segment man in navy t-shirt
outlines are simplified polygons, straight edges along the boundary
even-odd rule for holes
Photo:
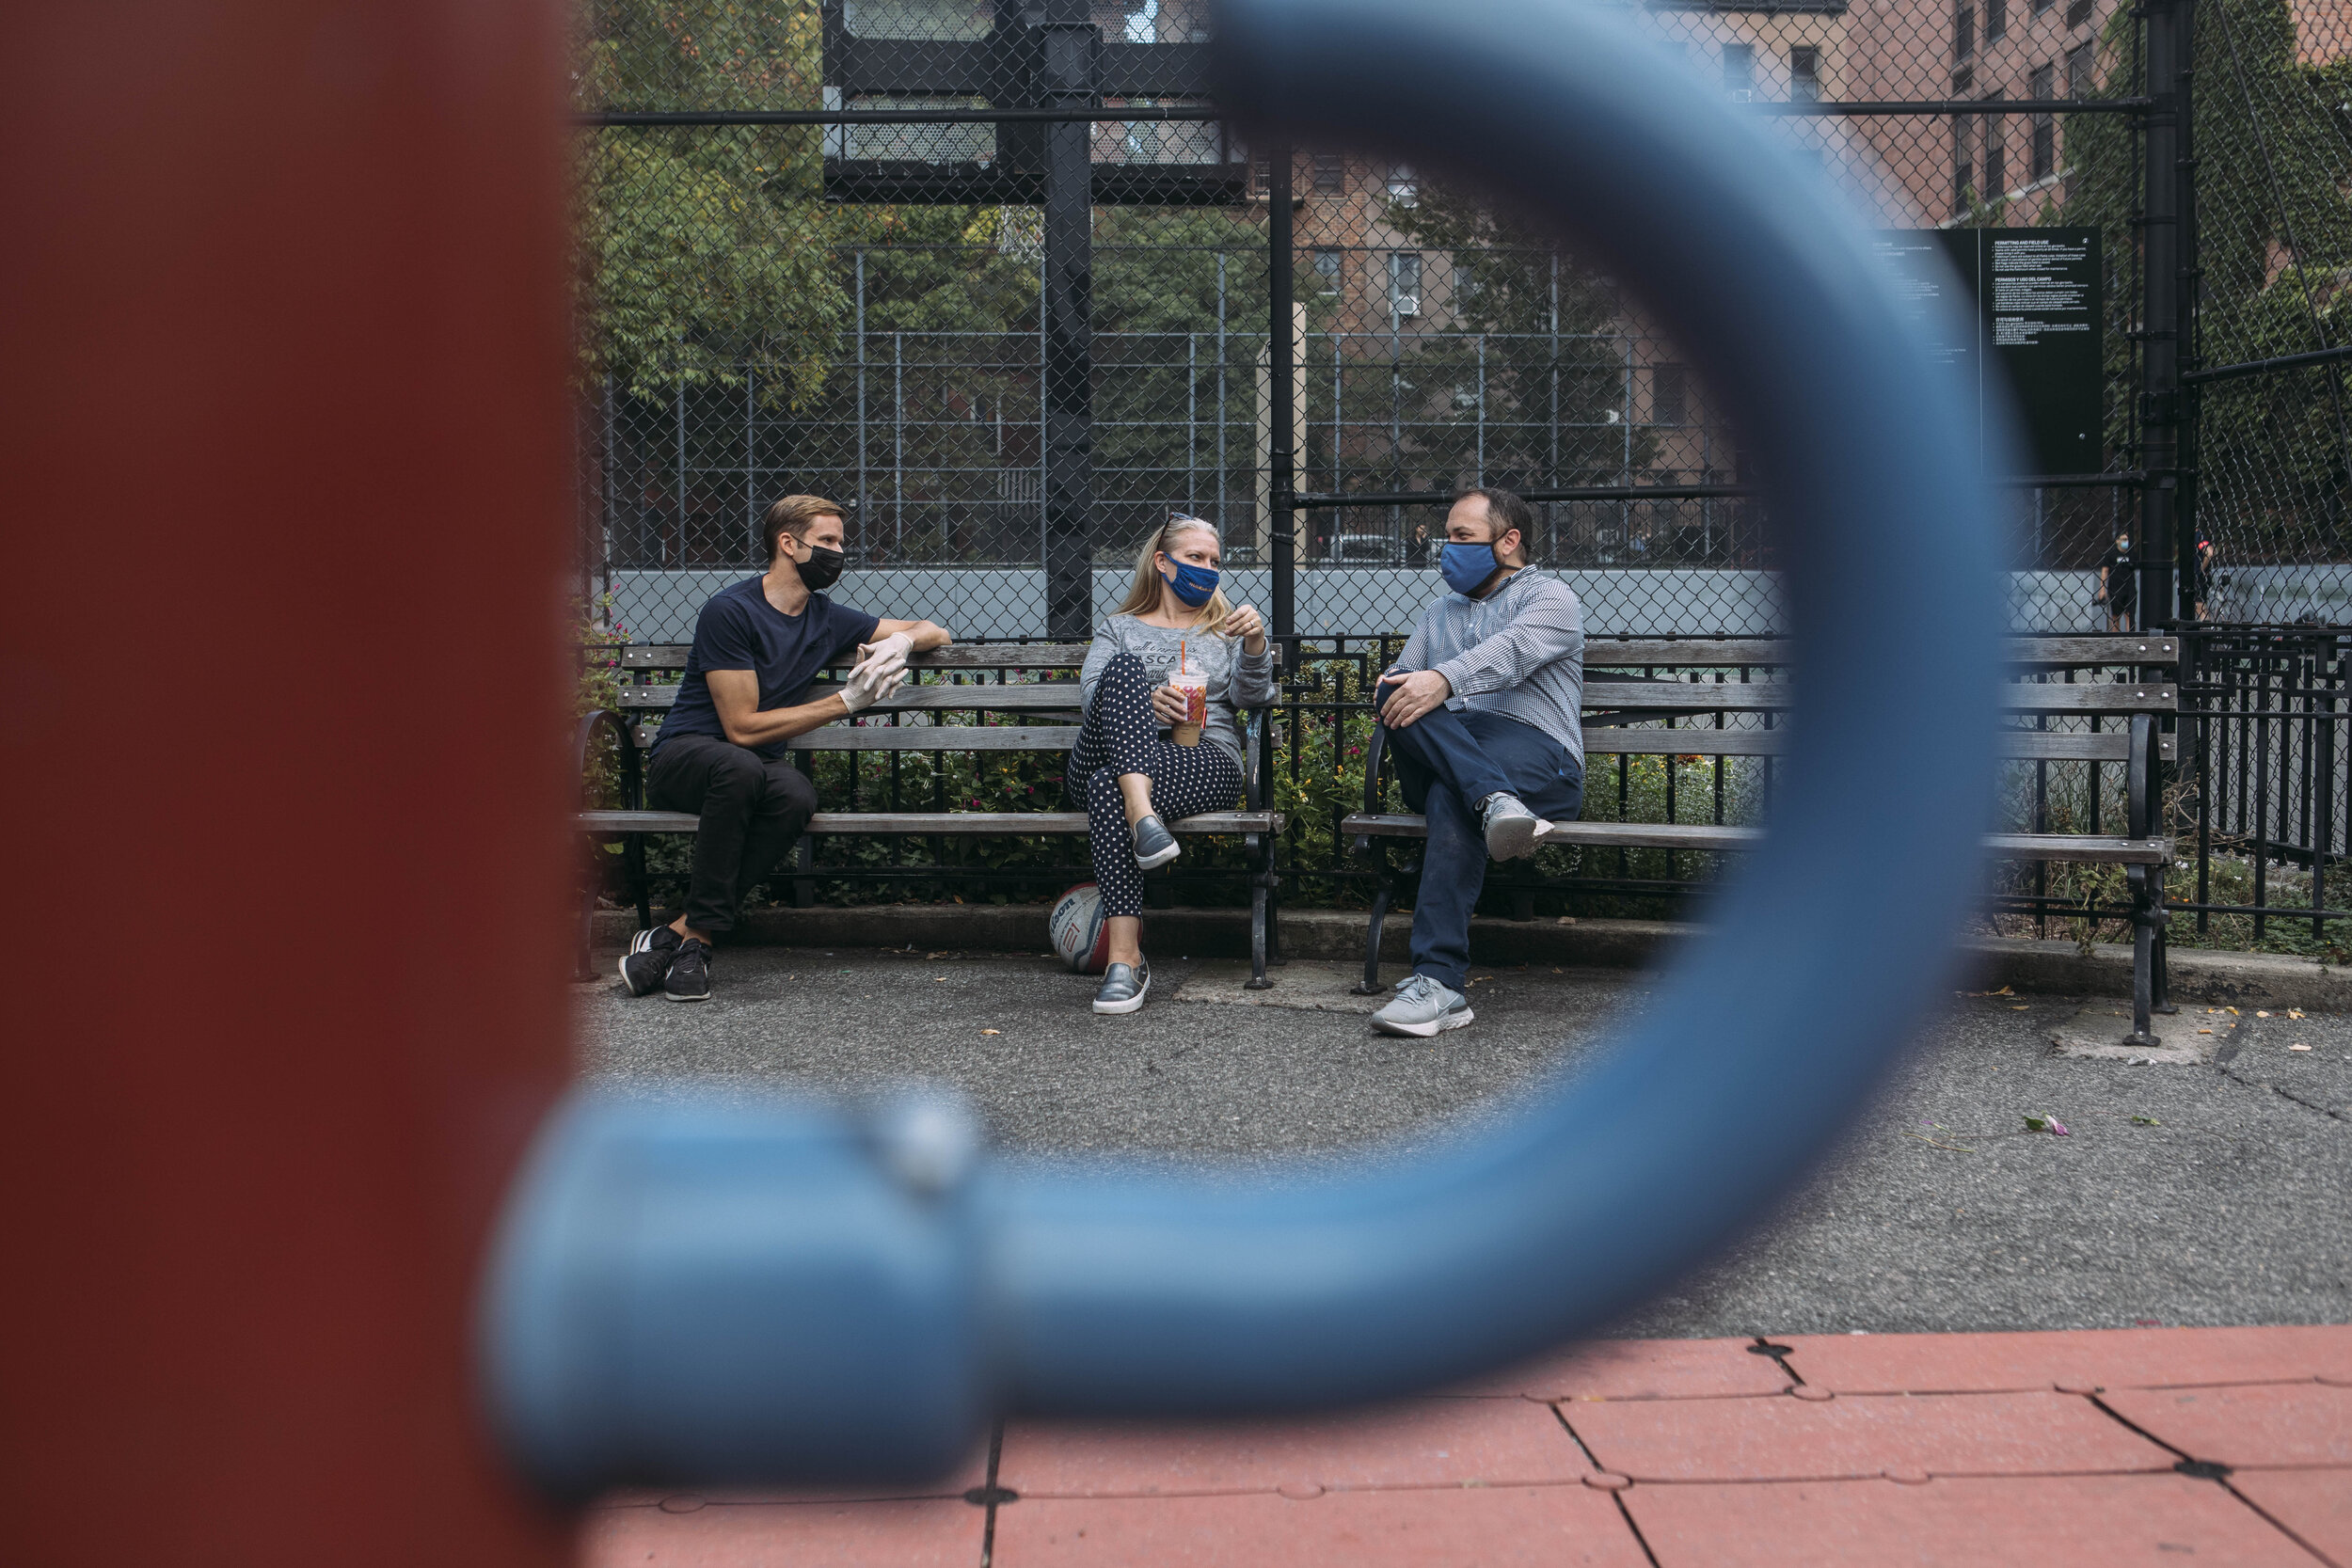
[[[930,622],[882,619],[834,602],[824,594],[843,570],[844,521],[839,505],[816,496],[785,497],[768,510],[762,531],[769,570],[715,594],[701,610],[683,679],[650,754],[646,794],[652,808],[700,816],[684,913],[670,925],[638,934],[619,969],[632,994],[644,995],[660,986],[673,1002],[707,998],[710,945],[734,927],[742,896],[765,879],[801,834],[817,805],[813,784],[785,761],[792,738],[859,711],[904,681],[908,654],[946,645],[950,634]],[[828,663],[854,647],[861,657],[845,686],[807,702],[811,681]]]

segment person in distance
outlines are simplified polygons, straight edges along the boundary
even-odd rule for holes
[[[764,880],[795,843],[816,809],[815,786],[785,759],[792,738],[861,711],[905,682],[908,655],[947,645],[950,634],[930,621],[880,618],[828,596],[845,565],[843,508],[822,497],[796,494],[780,499],[766,512],[762,531],[767,570],[717,593],[702,609],[676,700],[660,726],[648,764],[646,798],[653,809],[699,814],[685,909],[674,922],[637,934],[619,969],[632,996],[660,990],[671,1002],[697,1002],[709,997],[711,946],[735,927],[743,895]],[[860,656],[846,683],[810,700],[810,685],[824,666],[854,646]]]
[[[1080,670],[1086,719],[1069,762],[1069,788],[1087,802],[1093,869],[1107,917],[1108,962],[1092,1010],[1104,1014],[1129,1014],[1143,1005],[1151,974],[1140,949],[1142,872],[1175,860],[1182,850],[1167,823],[1197,813],[1232,807],[1243,784],[1243,749],[1236,710],[1263,705],[1272,698],[1272,655],[1263,620],[1253,608],[1232,606],[1219,589],[1222,541],[1214,524],[1178,514],[1142,541],[1128,595],[1097,632]]]
[[[1423,1037],[1470,1023],[1474,1016],[1466,996],[1470,921],[1484,883],[1487,859],[1508,860],[1534,853],[1556,822],[1579,816],[1583,789],[1581,624],[1578,598],[1563,580],[1530,568],[1526,543],[1534,519],[1527,501],[1510,491],[1479,487],[1463,492],[1451,506],[1438,564],[1448,589],[1424,610],[1397,661],[1376,683],[1375,701],[1406,801],[1427,816],[1427,834],[1411,932],[1412,970],[1372,1020],[1381,1033]]]

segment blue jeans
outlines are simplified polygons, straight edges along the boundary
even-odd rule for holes
[[[1571,820],[1580,815],[1583,790],[1582,766],[1557,740],[1533,726],[1496,713],[1438,707],[1387,736],[1406,802],[1427,816],[1428,831],[1412,927],[1412,969],[1460,991],[1468,979],[1470,920],[1483,888],[1488,860],[1479,804],[1488,794],[1510,792],[1545,820]]]

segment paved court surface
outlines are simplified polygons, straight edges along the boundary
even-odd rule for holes
[[[1222,1427],[1008,1425],[957,1474],[906,1495],[652,1494],[610,1497],[585,1517],[585,1560],[600,1568],[635,1564],[1284,1564],[2352,1563],[2352,1020],[2189,1010],[2163,1026],[2203,1060],[2154,1066],[2053,1055],[2051,1037],[2099,1023],[2064,999],[1961,996],[1812,1183],[1750,1238],[1581,1352],[1447,1394],[1309,1421]],[[1271,1006],[1239,997],[1228,968],[1160,959],[1151,1006],[1128,1020],[1087,1012],[1092,984],[1032,957],[753,949],[722,955],[715,1001],[691,1008],[581,987],[585,1068],[594,1079],[659,1096],[681,1082],[857,1091],[914,1079],[956,1085],[1011,1150],[1097,1149],[1248,1164],[1472,1133],[1555,1061],[1571,1068],[1645,992],[1621,974],[1478,971],[1478,1024],[1426,1043],[1373,1037],[1334,974],[1294,965]],[[2057,1118],[2068,1133],[2028,1131],[2026,1114]]]
[[[2192,1009],[2164,1022],[2168,1039],[2220,1041],[2214,1065],[2142,1065],[2052,1056],[2050,1036],[2077,1018],[2083,1005],[2055,997],[1963,996],[1809,1187],[1725,1258],[1609,1330],[1613,1337],[1656,1337],[2352,1322],[2352,1018],[2267,1019]],[[714,1001],[690,1006],[626,998],[614,984],[581,987],[593,1075],[650,1093],[699,1077],[749,1087],[854,1089],[911,1079],[950,1084],[971,1097],[999,1140],[1018,1149],[1121,1149],[1241,1162],[1443,1136],[1509,1105],[1548,1061],[1574,1064],[1644,992],[1622,973],[1475,972],[1477,1022],[1428,1042],[1375,1037],[1360,1012],[1339,1012],[1338,972],[1294,964],[1273,994],[1305,1006],[1242,1006],[1236,969],[1160,959],[1151,1003],[1129,1018],[1097,1018],[1086,1008],[1095,984],[1035,958],[755,949],[721,954]],[[2056,1116],[2068,1136],[2026,1131],[2026,1114]]]
[[[1210,1427],[1009,1423],[960,1473],[901,1494],[641,1494],[611,1497],[586,1513],[582,1560],[593,1568],[956,1564],[995,1568],[1130,1564],[1487,1568],[1519,1564],[1747,1568],[1829,1564],[2018,1564],[2094,1568],[2122,1564],[2352,1565],[2352,1327],[2277,1328],[1615,1341],[1527,1367],[1472,1388],[1314,1420]]]

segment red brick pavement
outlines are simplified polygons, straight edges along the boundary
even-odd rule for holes
[[[1001,1434],[992,1494],[984,1457],[931,1486],[886,1492],[617,1495],[588,1512],[581,1539],[589,1568],[755,1568],[788,1564],[1060,1568],[1082,1564],[1503,1567],[1516,1564],[1684,1565],[2211,1563],[2352,1566],[2352,1325],[1612,1342],[1581,1347],[1448,1392],[1374,1410],[1285,1421],[1122,1425],[1013,1421]]]

